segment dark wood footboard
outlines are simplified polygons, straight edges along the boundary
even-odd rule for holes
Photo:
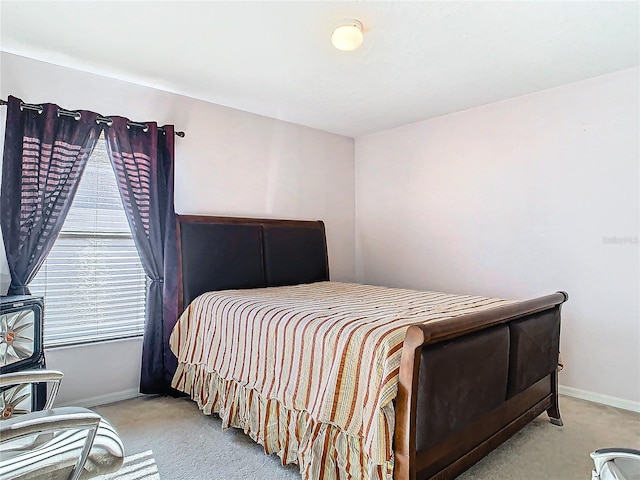
[[[404,343],[396,408],[396,423],[394,440],[395,466],[394,476],[396,480],[411,480],[419,478],[452,478],[471,466],[533,419],[546,410],[554,424],[561,425],[557,389],[557,369],[560,328],[560,307],[569,298],[563,291],[547,296],[436,323],[415,325],[409,328]]]

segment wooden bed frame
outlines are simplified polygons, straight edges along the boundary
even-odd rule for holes
[[[394,439],[394,479],[400,480],[453,478],[478,461],[545,410],[553,424],[562,425],[558,402],[557,374],[561,305],[569,298],[565,292],[557,293],[431,324],[420,324],[409,327],[403,346],[398,395],[395,401],[396,419]],[[179,274],[180,311],[201,293],[214,290],[289,285],[329,280],[328,258],[324,224],[320,221],[305,221],[195,216],[178,216]]]

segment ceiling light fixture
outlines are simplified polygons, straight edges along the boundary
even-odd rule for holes
[[[363,35],[362,30],[363,26],[360,21],[353,19],[344,19],[339,21],[334,25],[334,29],[331,37],[331,41],[335,48],[345,51],[351,51],[360,47],[363,42]]]

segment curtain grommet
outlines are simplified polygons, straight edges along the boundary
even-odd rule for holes
[[[60,109],[58,109],[56,113],[56,114],[59,119],[62,115],[71,117],[75,120],[78,121],[80,120],[82,116],[81,112],[77,111],[73,112],[71,111],[67,111]]]
[[[26,107],[26,109],[35,111],[39,114],[43,114],[44,108],[40,105],[34,105],[26,104],[22,101],[20,104],[20,111],[24,111]]]

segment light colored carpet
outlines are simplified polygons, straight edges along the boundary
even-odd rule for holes
[[[131,455],[127,455],[121,468],[115,473],[94,477],[94,480],[159,480],[159,474],[152,450],[147,451]]]
[[[301,480],[296,465],[281,466],[278,456],[264,454],[263,450],[241,431],[232,429],[222,433],[219,417],[202,415],[193,402],[185,398],[177,399],[165,397],[145,396],[96,408],[103,415],[118,429],[128,452],[136,452],[150,449],[154,451],[161,480],[239,480],[243,479],[280,480]],[[595,449],[616,446],[640,448],[640,414],[630,412],[567,397],[561,397],[560,407],[565,426],[560,428],[549,424],[546,414],[542,415],[458,478],[465,480],[589,480],[592,464],[589,453]]]

